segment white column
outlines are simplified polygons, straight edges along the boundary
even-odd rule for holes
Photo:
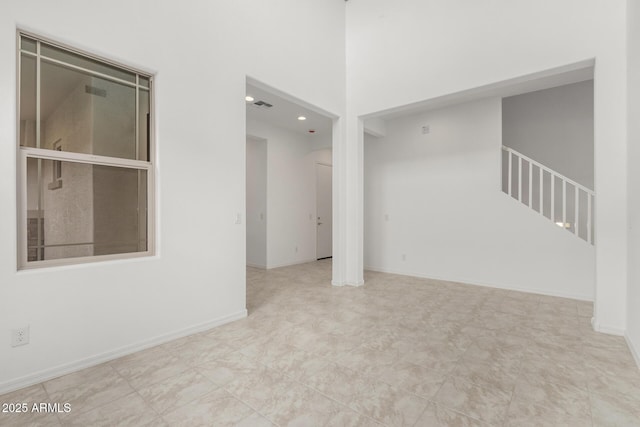
[[[620,52],[603,53],[604,58],[597,61],[594,85],[594,105],[595,207],[593,219],[595,225],[596,277],[596,290],[594,327],[597,331],[622,335],[626,331],[627,291],[627,176],[626,103],[625,52],[622,47]]]
[[[363,121],[354,115],[347,114],[347,119],[338,119],[334,125],[334,143],[333,152],[334,174],[333,194],[334,210],[333,277],[332,284],[336,286],[342,286],[346,285],[359,286],[364,284],[363,273]]]

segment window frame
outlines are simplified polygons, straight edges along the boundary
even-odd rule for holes
[[[16,116],[17,210],[17,270],[26,270],[57,266],[85,264],[111,260],[121,260],[150,257],[155,255],[156,214],[155,195],[155,158],[156,154],[155,137],[155,114],[154,75],[150,73],[79,49],[21,29],[16,30]],[[64,258],[46,260],[28,261],[28,242],[27,229],[28,221],[27,188],[27,158],[29,158],[133,169],[146,172],[146,251]],[[136,151],[139,144],[139,90],[148,91],[149,103],[148,144],[147,161],[73,152],[68,152],[45,148],[21,146],[21,69],[23,53],[36,59],[36,141],[40,142],[41,137],[40,126],[40,59],[48,57],[41,55],[41,42],[131,73],[136,74],[135,82],[130,82],[111,76],[57,60],[45,59],[48,61],[93,76],[127,85],[136,89],[136,105],[135,109],[136,123]],[[21,45],[22,36],[36,41],[36,53],[22,50]],[[141,84],[141,79],[148,79],[148,87]],[[43,182],[48,178],[41,176]]]

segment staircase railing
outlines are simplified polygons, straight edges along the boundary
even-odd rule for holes
[[[503,192],[514,198],[549,219],[557,225],[570,231],[590,244],[594,244],[594,231],[593,212],[595,197],[594,191],[526,156],[506,146],[502,146],[503,160]]]

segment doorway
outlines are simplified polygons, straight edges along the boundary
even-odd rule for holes
[[[310,262],[332,257],[332,156],[332,149],[335,117],[309,104],[248,78],[246,85],[247,184],[246,195],[246,230],[247,266],[269,269]]]
[[[331,165],[320,163],[316,163],[316,216],[317,220],[316,231],[316,260],[327,259],[332,257],[332,235],[333,231],[332,222],[332,175],[333,171]]]

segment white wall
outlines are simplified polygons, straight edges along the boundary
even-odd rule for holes
[[[331,149],[314,151],[314,137],[299,134],[264,122],[249,120],[247,124],[247,133],[255,137],[266,139],[267,151],[267,246],[266,268],[272,268],[316,260],[316,177],[315,162],[320,161],[326,163],[331,163]]]
[[[627,310],[628,320],[627,339],[631,346],[637,362],[640,367],[640,265],[638,261],[640,257],[640,169],[638,165],[640,161],[640,116],[640,4],[636,1],[631,0],[627,1],[628,9],[628,51],[629,55],[628,72],[629,93],[628,102],[628,141],[629,193],[629,277],[627,301]]]
[[[501,102],[500,98],[491,98],[386,122],[386,137],[377,139],[365,137],[365,267],[377,270],[592,300],[594,295],[594,250],[592,246],[574,236],[502,193],[500,180]],[[427,123],[431,133],[423,135],[420,128]]]
[[[593,80],[576,83],[509,97],[503,99],[503,144],[529,157],[587,187],[593,189],[594,174],[593,137]]]
[[[518,1],[500,0],[489,2],[472,2],[464,0],[402,0],[391,2],[384,0],[347,2],[347,114],[344,134],[349,148],[340,150],[344,164],[338,164],[340,173],[351,172],[342,191],[345,199],[361,199],[362,145],[358,120],[359,116],[582,61],[595,58],[594,98],[595,179],[597,231],[596,264],[596,329],[622,334],[626,327],[627,250],[626,93],[626,3],[597,0]],[[346,236],[350,257],[357,259],[362,249],[361,233],[356,232]],[[352,228],[362,224],[362,216],[357,204],[346,207]]]
[[[199,0],[184,3],[144,0],[134,2],[118,0],[86,6],[84,1],[9,0],[2,2],[0,17],[0,192],[3,202],[0,220],[0,393],[183,334],[245,315],[245,226],[235,224],[236,214],[245,212],[245,86],[247,74],[336,115],[344,114],[344,2],[318,2],[314,0],[298,0],[214,2]],[[16,26],[20,26],[81,48],[156,73],[157,197],[158,254],[150,258],[21,272],[16,272],[16,101]],[[10,349],[10,329],[31,324],[31,344]],[[194,87],[184,83],[195,78],[203,84]],[[270,31],[247,31],[252,28],[266,28]]]
[[[247,187],[246,200],[246,222],[247,244],[246,255],[247,265],[260,268],[266,268],[267,264],[267,192],[267,141],[248,137],[247,142],[246,183]]]

